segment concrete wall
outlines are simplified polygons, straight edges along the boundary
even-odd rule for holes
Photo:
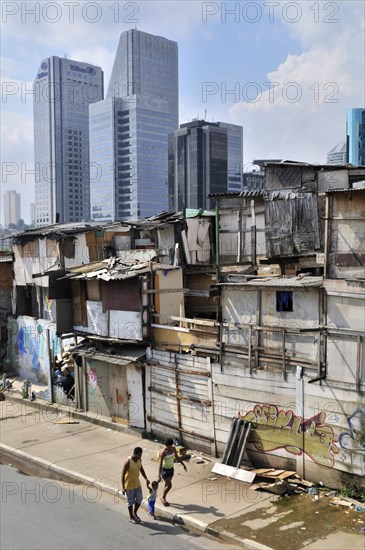
[[[354,476],[365,484],[365,409],[363,396],[356,391],[326,381],[309,384],[312,376],[310,372],[300,368],[290,370],[285,382],[280,372],[258,370],[249,375],[244,367],[211,363],[211,377],[200,378],[198,384],[192,375],[189,380],[179,376],[177,388],[173,370],[175,366],[204,369],[208,358],[198,358],[184,354],[172,354],[168,351],[152,350],[149,354],[149,360],[157,364],[147,368],[146,390],[147,404],[147,416],[153,416],[157,421],[151,420],[148,425],[155,433],[180,437],[193,448],[207,451],[210,445],[206,439],[208,434],[214,434],[217,455],[222,455],[227,441],[232,420],[238,413],[253,425],[244,460],[254,467],[266,467],[283,468],[296,471],[305,478],[320,481],[330,486],[341,486]],[[191,391],[201,400],[205,394],[206,404],[187,400],[189,411],[182,409],[179,416],[176,394],[191,396]],[[195,436],[179,431],[179,425],[188,426],[187,431],[194,431]]]
[[[248,347],[250,336],[250,328],[239,325],[253,325],[286,329],[290,332],[285,337],[285,347],[288,357],[307,360],[315,364],[318,357],[318,333],[290,334],[291,329],[295,330],[302,329],[316,329],[319,325],[319,290],[315,288],[293,290],[293,311],[281,312],[276,312],[276,289],[266,288],[259,290],[240,287],[222,287],[222,295],[221,299],[223,323],[230,326],[223,326],[223,343]],[[264,355],[273,351],[280,354],[283,348],[283,339],[282,332],[277,332],[267,330],[258,332],[251,331],[252,345],[261,348],[260,355],[263,362]]]

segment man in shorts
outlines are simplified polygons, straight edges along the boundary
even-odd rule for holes
[[[142,448],[136,446],[132,456],[128,457],[123,466],[121,477],[122,485],[122,494],[127,496],[128,512],[129,512],[130,522],[135,524],[141,521],[137,513],[143,499],[141,483],[140,482],[140,473],[146,481],[147,487],[150,483],[143,468],[141,460],[142,452]]]

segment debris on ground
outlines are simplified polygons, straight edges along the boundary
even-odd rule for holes
[[[285,494],[289,494],[294,493],[294,488],[285,480],[278,480],[273,483],[261,482],[255,484],[252,488],[254,490],[262,489],[271,493],[281,496]]]

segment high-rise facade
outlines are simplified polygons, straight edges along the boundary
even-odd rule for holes
[[[365,165],[365,108],[354,108],[347,111],[347,162],[348,162],[354,165]]]
[[[179,211],[185,208],[200,208],[207,209],[211,208],[211,202],[208,198],[209,194],[242,191],[243,137],[243,131],[241,126],[220,122],[212,123],[201,120],[194,120],[191,122],[183,124],[169,136],[169,209]]]
[[[91,64],[53,56],[42,61],[34,81],[34,140],[36,180],[35,187],[35,222],[37,226],[59,223],[77,222],[90,219],[89,162],[89,104],[103,99],[103,72],[100,68]]]
[[[109,84],[106,99],[90,106],[90,162],[100,168],[101,176],[91,180],[91,218],[97,221],[113,221],[121,219],[148,217],[168,208],[168,134],[178,127],[178,48],[176,42],[133,29],[121,34]]]
[[[342,164],[346,164],[347,160],[347,151],[346,142],[344,142],[337,145],[327,153],[327,164],[334,165]]]
[[[226,129],[227,133],[227,188],[228,192],[241,192],[243,184],[243,128],[242,126],[224,122],[217,122],[219,127]]]
[[[4,195],[4,227],[8,228],[9,224],[17,224],[21,216],[21,207],[20,194],[13,190],[7,190]]]

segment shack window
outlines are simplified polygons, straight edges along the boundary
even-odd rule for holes
[[[276,294],[276,311],[281,312],[289,312],[293,311],[293,295],[292,291],[277,291]]]
[[[63,242],[63,252],[65,257],[71,259],[75,258],[75,242],[74,238],[70,237],[69,238],[65,238]]]

